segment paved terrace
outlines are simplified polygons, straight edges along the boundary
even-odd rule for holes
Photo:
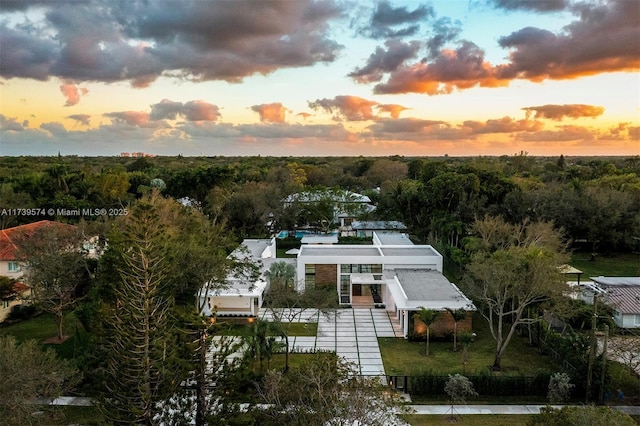
[[[308,352],[320,350],[334,351],[338,355],[353,363],[359,373],[368,376],[384,376],[385,374],[377,338],[382,337],[402,337],[401,327],[396,320],[391,318],[386,310],[362,308],[363,309],[343,309],[333,310],[323,313],[315,309],[304,310],[302,313],[298,310],[284,312],[285,317],[293,318],[293,322],[318,323],[317,336],[293,336],[288,339],[291,352]],[[274,319],[271,310],[264,310],[261,314],[261,318],[270,321]]]

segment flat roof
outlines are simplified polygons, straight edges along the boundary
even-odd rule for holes
[[[438,300],[455,299],[459,294],[452,288],[449,280],[439,272],[434,270],[420,269],[396,269],[395,274],[409,300],[417,301],[418,300]]]
[[[301,240],[301,244],[338,244],[338,235],[304,235]]]
[[[388,246],[381,246],[380,248],[384,256],[438,256],[437,252],[430,246],[410,246],[405,246],[392,247]]]
[[[380,246],[360,245],[301,245],[298,257],[313,256],[329,256],[333,257],[338,256],[365,256],[388,257],[439,257],[439,254],[430,246],[401,245],[393,246],[384,245]]]
[[[300,252],[298,257],[311,256],[381,256],[380,252],[376,246],[356,245],[333,245],[329,246],[307,245],[300,246]]]
[[[395,232],[376,231],[375,233],[379,240],[382,245],[414,245],[407,235],[403,233]]]
[[[426,269],[396,269],[385,274],[386,279],[394,274],[401,291],[401,292],[396,291],[393,286],[389,286],[389,290],[394,294],[394,298],[400,309],[416,309],[422,306],[428,309],[443,309],[447,308],[456,309],[462,308],[470,310],[475,310],[473,303],[452,283],[443,275],[439,271]],[[404,298],[404,302],[400,301]]]

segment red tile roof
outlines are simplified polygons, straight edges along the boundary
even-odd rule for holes
[[[36,222],[5,229],[0,231],[0,261],[14,261],[19,260],[17,256],[18,248],[14,241],[17,235],[24,235],[28,236],[41,229],[54,226],[61,227],[69,227],[76,228],[75,226],[47,220],[43,220]]]

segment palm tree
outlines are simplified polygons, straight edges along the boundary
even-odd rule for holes
[[[263,371],[263,363],[266,358],[268,366],[273,355],[282,348],[282,343],[277,340],[276,336],[282,336],[281,330],[272,323],[264,320],[256,319],[250,326],[248,334],[243,337],[246,347],[245,354],[254,361],[255,368],[255,360],[259,361],[260,371]]]
[[[272,264],[265,274],[269,281],[272,291],[276,290],[283,291],[281,290],[293,289],[293,285],[296,272],[294,265],[283,261],[279,261]]]
[[[430,328],[430,327],[435,321],[439,315],[439,311],[431,310],[424,307],[419,307],[420,311],[419,311],[414,314],[414,318],[418,319],[424,323],[426,327],[426,355],[429,355]]]
[[[452,317],[454,321],[454,352],[458,351],[457,350],[457,326],[459,321],[463,320],[466,316],[466,312],[463,308],[455,309],[447,308],[445,309],[449,312]]]

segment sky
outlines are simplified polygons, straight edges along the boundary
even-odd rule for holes
[[[143,152],[156,155],[210,156],[438,156],[561,155],[640,155],[640,2],[636,0],[444,0],[440,1],[300,0],[265,1],[167,0],[0,0],[0,155],[118,155],[122,152]]]

